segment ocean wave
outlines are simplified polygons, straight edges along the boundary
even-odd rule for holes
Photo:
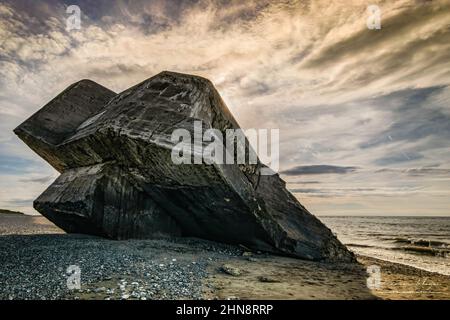
[[[448,257],[450,253],[450,248],[437,248],[421,246],[414,246],[410,245],[412,246],[404,246],[396,248],[391,248],[394,250],[399,250],[406,251],[418,254],[429,255],[439,257]]]
[[[374,245],[365,244],[349,243],[344,244],[349,247],[364,248],[382,249],[386,250],[390,250],[392,248],[380,246]]]
[[[446,242],[435,240],[420,239],[400,238],[396,238],[392,239],[396,243],[402,243],[412,245],[412,246],[423,247],[433,248],[440,249],[450,248],[450,244]]]
[[[379,250],[396,251],[401,251],[408,252],[414,254],[418,254],[439,257],[446,257],[450,256],[450,247],[446,243],[442,243],[438,241],[434,241],[434,244],[440,244],[437,246],[430,246],[428,241],[418,241],[407,239],[397,239],[394,243],[403,244],[405,245],[394,246],[386,246],[374,244],[348,243],[345,244],[351,248],[355,248]]]
[[[374,247],[376,246],[363,244],[348,243],[345,245],[352,247],[360,247],[367,248]]]
[[[331,218],[325,219],[330,228],[337,234],[339,239],[353,251],[358,254],[369,256],[388,261],[406,264],[425,270],[442,273],[450,276],[450,217],[443,218],[425,217],[381,217],[350,217],[345,219],[339,218]]]

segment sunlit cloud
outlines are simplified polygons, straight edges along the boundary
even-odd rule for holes
[[[163,70],[168,70],[197,74],[212,80],[243,128],[280,128],[280,171],[288,183],[315,184],[314,188],[293,186],[297,195],[314,213],[327,214],[351,212],[369,214],[449,214],[450,200],[441,195],[450,191],[449,181],[445,177],[450,157],[450,3],[444,0],[430,1],[399,0],[395,1],[266,1],[181,0],[175,1],[0,1],[0,168],[1,182],[0,207],[33,211],[25,202],[42,192],[55,172],[13,135],[12,129],[72,83],[84,78],[89,78],[117,92],[121,91]],[[66,6],[77,4],[82,12],[80,30],[66,31]],[[382,11],[382,30],[369,30],[366,25],[368,4],[378,4]],[[430,206],[403,201],[408,193]]]

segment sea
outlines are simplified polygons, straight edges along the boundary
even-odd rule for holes
[[[357,254],[378,258],[387,261],[398,263],[441,274],[450,275],[450,217],[413,217],[357,216],[322,216],[317,217],[328,226],[338,238],[342,242],[351,250]]]

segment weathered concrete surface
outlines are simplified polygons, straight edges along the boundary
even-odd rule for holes
[[[181,127],[193,133],[193,121],[202,120],[204,128],[214,128],[222,131],[240,128],[210,81],[200,77],[169,72],[163,72],[117,95],[102,86],[86,80],[73,85],[17,128],[14,132],[36,152],[63,174],[33,203],[36,209],[67,232],[95,234],[116,239],[189,236],[242,245],[255,249],[312,260],[333,259],[351,261],[354,257],[319,220],[312,215],[286,190],[285,185],[278,175],[266,176],[260,174],[263,164],[230,165],[212,164],[174,164],[171,159],[171,151],[175,144],[170,140],[173,130]]]

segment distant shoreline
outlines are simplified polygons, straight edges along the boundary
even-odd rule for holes
[[[8,214],[23,215],[27,215],[23,213],[22,212],[9,210],[5,209],[0,209],[0,214]]]

